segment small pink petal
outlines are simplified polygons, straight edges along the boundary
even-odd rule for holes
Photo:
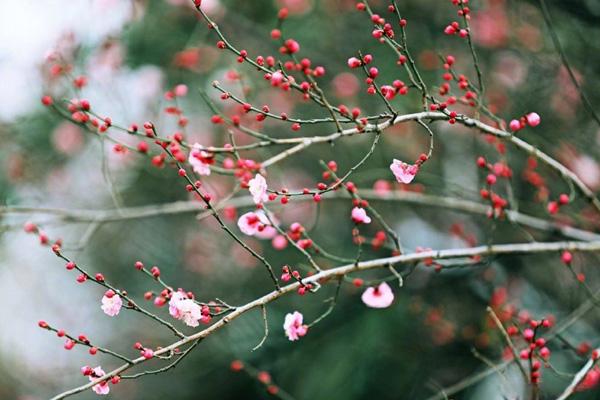
[[[394,299],[394,295],[391,289],[387,283],[383,282],[377,287],[370,287],[366,289],[363,293],[361,297],[362,301],[369,307],[374,308],[385,308],[389,307],[392,303]]]

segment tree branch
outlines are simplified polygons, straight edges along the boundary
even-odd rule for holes
[[[427,259],[441,259],[466,258],[476,256],[511,254],[532,254],[548,252],[556,252],[566,250],[584,252],[600,252],[600,241],[583,243],[579,242],[552,242],[507,244],[484,246],[462,249],[450,249],[427,251],[371,260],[342,266],[322,271],[311,276],[285,286],[279,290],[275,290],[238,308],[228,315],[222,318],[209,327],[158,350],[154,354],[158,356],[168,353],[186,344],[206,337],[219,330],[247,312],[259,307],[263,307],[289,293],[293,293],[303,284],[324,282],[332,278],[345,276],[352,273],[385,267],[397,264],[411,264]],[[97,384],[121,373],[147,360],[143,357],[139,357],[128,364],[123,365],[98,379],[57,395],[52,400],[63,399],[86,390]]]

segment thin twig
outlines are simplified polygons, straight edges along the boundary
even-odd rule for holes
[[[571,81],[577,90],[581,98],[586,109],[598,125],[600,125],[600,117],[596,112],[594,107],[580,85],[572,69],[569,61],[557,35],[545,0],[539,0],[540,5],[544,19],[550,33],[551,38],[556,49],[560,56],[562,63],[567,71]]]
[[[530,380],[526,370],[519,360],[519,355],[508,333],[504,327],[502,323],[492,308],[488,306],[486,310],[502,334],[510,349],[513,356],[514,360],[518,367],[523,377],[525,383],[527,384]]]
[[[251,351],[255,351],[261,347],[265,342],[267,338],[269,333],[267,316],[266,307],[265,305],[261,305],[262,317],[264,324],[264,334],[261,340]]]

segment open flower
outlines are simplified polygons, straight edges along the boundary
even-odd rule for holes
[[[354,207],[351,213],[351,217],[354,222],[358,224],[368,224],[371,222],[371,218],[366,213],[365,209],[358,207]]]
[[[370,287],[366,289],[363,293],[361,298],[364,303],[369,307],[374,308],[385,308],[389,307],[392,303],[394,299],[394,295],[390,287],[387,283],[383,282],[379,286],[375,287]]]
[[[250,192],[253,198],[254,203],[258,205],[268,200],[267,191],[267,184],[265,178],[260,174],[256,174],[256,176],[248,182]]]
[[[286,335],[290,341],[294,341],[298,340],[308,332],[308,326],[303,323],[303,315],[295,310],[292,314],[288,313],[286,315],[283,327]]]
[[[106,395],[110,392],[110,388],[108,384],[108,381],[104,381],[97,384],[92,387],[92,389],[96,394],[101,395]],[[89,381],[93,381],[105,375],[104,370],[99,366],[91,370],[93,371],[89,375]]]
[[[400,182],[406,184],[411,183],[419,169],[417,165],[410,165],[394,158],[392,165],[391,163],[390,168],[399,183]]]
[[[245,234],[251,236],[255,236],[261,239],[271,239],[277,235],[277,230],[271,225],[269,220],[262,210],[255,212],[249,212],[242,215],[238,220],[238,228]]]
[[[195,143],[190,151],[188,161],[192,167],[194,171],[199,175],[207,176],[211,174],[210,166],[213,162],[212,156],[207,152],[203,150],[201,144]]]
[[[103,297],[101,301],[102,303],[101,307],[104,313],[112,317],[118,315],[122,306],[122,301],[121,297],[112,290],[108,290]]]
[[[201,307],[191,299],[189,299],[185,293],[181,291],[178,291],[173,293],[169,302],[169,313],[175,318],[182,321],[187,325],[191,327],[197,327],[202,317]]]

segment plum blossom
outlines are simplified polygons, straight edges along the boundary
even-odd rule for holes
[[[534,112],[530,112],[532,113],[527,114],[525,118],[526,118],[527,124],[532,127],[535,127],[539,125],[541,121],[541,120],[540,116],[536,113]]]
[[[394,159],[392,164],[390,165],[390,169],[393,173],[399,183],[400,182],[406,184],[411,183],[418,171],[419,167],[416,165],[410,165],[406,163],[396,159]]]
[[[179,85],[175,86],[174,91],[175,96],[179,97],[183,97],[187,95],[188,91],[188,89],[187,85],[183,84],[177,84]]]
[[[282,84],[286,80],[284,75],[281,70],[278,70],[271,75],[271,77],[270,81],[271,85],[276,87]]]
[[[360,82],[354,74],[347,72],[343,72],[335,76],[332,81],[332,86],[334,89],[336,96],[344,98],[351,97],[357,94],[360,89]]]
[[[245,234],[251,236],[255,236],[261,239],[271,239],[277,235],[277,231],[271,224],[269,220],[263,211],[260,210],[255,212],[249,212],[242,215],[238,220],[238,228]]]
[[[522,127],[520,121],[516,119],[514,119],[510,121],[509,126],[512,131],[515,132],[521,129]]]
[[[381,92],[387,100],[393,100],[393,99],[396,95],[396,91],[394,87],[389,85],[384,85],[380,87]]]
[[[300,337],[305,336],[308,331],[308,326],[303,323],[303,315],[297,311],[293,311],[295,312],[286,314],[285,320],[283,326],[286,335],[290,341],[294,341],[299,340]]]
[[[389,307],[392,303],[394,299],[394,295],[390,287],[387,283],[383,282],[377,287],[370,287],[366,289],[363,293],[361,297],[362,301],[369,307],[374,308],[385,308]]]
[[[292,54],[296,53],[300,50],[300,46],[298,42],[296,40],[292,39],[287,39],[284,43],[284,44],[283,48],[288,52],[286,53]]]
[[[108,290],[103,297],[101,301],[102,303],[101,307],[104,313],[112,317],[118,315],[123,303],[121,297],[112,290]]]
[[[108,381],[104,381],[97,384],[92,387],[92,389],[96,394],[101,395],[106,395],[110,392],[110,388],[108,384]],[[92,369],[92,373],[89,376],[89,381],[93,381],[105,375],[105,371],[99,366]]]
[[[189,299],[185,293],[181,291],[178,291],[173,293],[169,302],[169,311],[170,315],[179,320],[181,320],[187,325],[191,327],[197,327],[202,317],[201,307],[191,299]]]
[[[392,188],[391,183],[388,181],[383,179],[379,179],[374,183],[373,188],[375,192],[378,196],[385,196],[391,192]]]
[[[371,221],[371,219],[367,214],[364,208],[357,207],[353,207],[351,214],[351,217],[354,222],[358,224],[362,223],[363,224],[369,224]]]
[[[350,57],[347,61],[348,66],[351,68],[357,68],[361,66],[362,64],[361,60],[355,57]]]
[[[253,198],[254,203],[258,205],[268,200],[267,191],[267,184],[265,178],[260,174],[256,174],[256,176],[248,182],[250,192]]]
[[[154,352],[152,349],[148,348],[145,348],[141,350],[140,354],[146,359],[150,359],[154,357]]]
[[[272,245],[274,249],[278,250],[282,250],[286,248],[288,243],[287,238],[283,235],[276,235],[272,240]]]
[[[188,161],[196,174],[204,176],[209,176],[211,173],[210,166],[212,159],[209,153],[203,150],[201,144],[195,143],[192,147],[189,156]]]

